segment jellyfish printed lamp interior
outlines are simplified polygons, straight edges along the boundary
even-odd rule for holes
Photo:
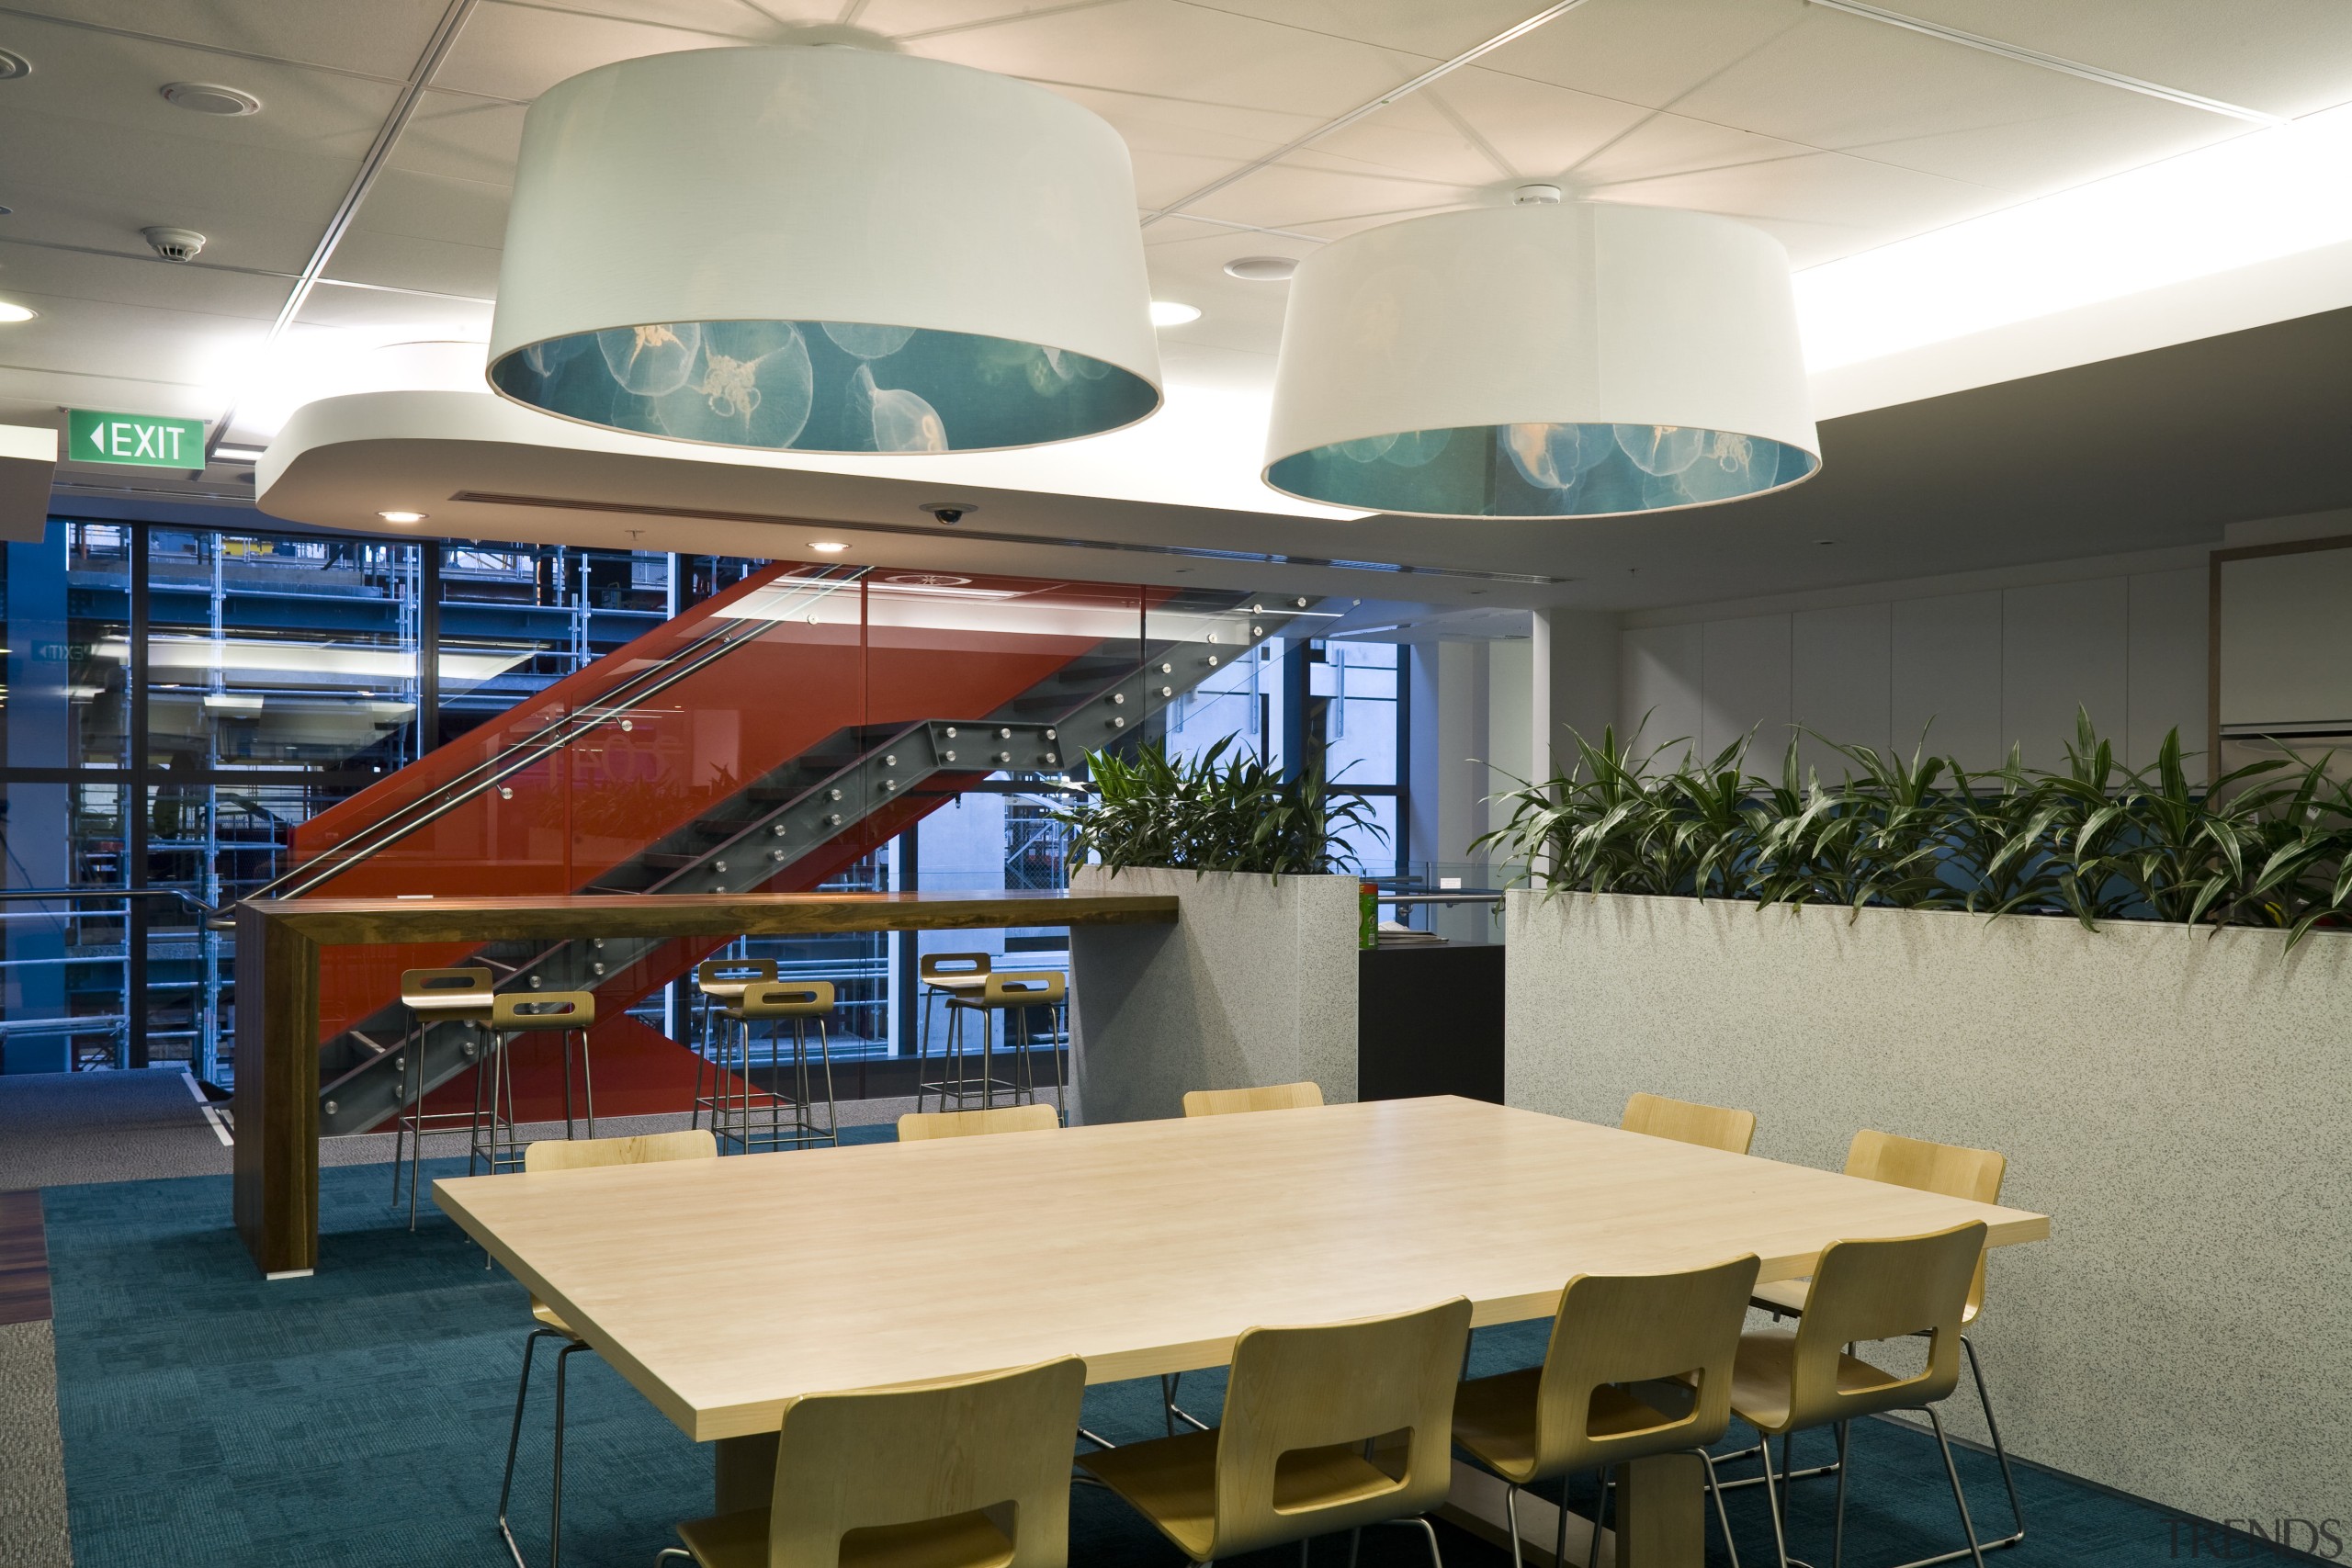
[[[689,442],[829,453],[926,453],[1018,447],[1084,437],[1140,421],[1160,404],[1160,378],[1125,145],[1098,117],[1043,89],[957,65],[852,49],[765,48],[691,51],[624,62],[560,84],[528,110],[492,335],[488,379],[497,393],[553,415],[610,429]]]
[[[1368,231],[1330,246],[1300,267],[1285,324],[1264,478],[1277,491],[1329,503],[1405,514],[1511,518],[1620,515],[1736,501],[1810,479],[1820,465],[1782,252],[1767,235],[1722,220],[1649,209],[1570,205],[1451,213]]]
[[[1510,424],[1419,430],[1332,444],[1284,457],[1269,467],[1268,482],[1287,493],[1367,510],[1406,513],[1531,518],[1618,514],[1714,503],[1764,492],[1810,478],[1820,459],[1799,446],[1731,432],[1664,425],[1522,423]]]
[[[569,335],[526,346],[493,364],[492,387],[513,400],[584,423],[692,442],[819,452],[925,453],[1015,447],[1079,438],[1132,423],[1154,412],[1159,393],[1141,377],[1089,355],[994,336],[860,322],[767,321],[661,322]]]

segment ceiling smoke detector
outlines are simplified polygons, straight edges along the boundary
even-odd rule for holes
[[[1535,183],[1519,186],[1511,194],[1514,206],[1558,205],[1564,198],[1564,193],[1560,186],[1545,183]]]
[[[207,236],[188,229],[167,226],[151,226],[141,230],[141,233],[159,258],[169,262],[185,263],[196,257],[207,243]]]
[[[239,89],[214,84],[174,82],[160,88],[161,96],[175,107],[197,113],[222,117],[242,117],[258,113],[262,106],[258,98]]]
[[[32,68],[29,62],[20,55],[6,50],[0,50],[0,81],[18,79],[29,74]]]
[[[1224,269],[1228,276],[1247,281],[1287,281],[1296,270],[1298,262],[1291,257],[1258,255],[1237,258],[1227,263]]]

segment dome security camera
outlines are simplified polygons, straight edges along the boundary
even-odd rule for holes
[[[963,518],[979,510],[976,504],[964,502],[935,502],[924,504],[920,508],[942,525],[956,525]]]

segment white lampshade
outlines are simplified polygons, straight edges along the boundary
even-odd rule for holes
[[[1069,440],[1136,423],[1159,406],[1160,377],[1128,155],[1123,140],[1100,118],[1052,92],[999,75],[918,58],[836,46],[695,51],[628,60],[561,82],[527,111],[489,350],[492,387],[515,401],[585,423],[683,440],[821,452],[971,451]]]
[[[1276,490],[1310,500],[1401,514],[1551,518],[1651,512],[1751,496],[1808,479],[1820,465],[1784,251],[1767,234],[1727,220],[1657,209],[1578,203],[1453,212],[1374,229],[1335,243],[1302,262],[1291,286],[1270,425],[1265,480]]]

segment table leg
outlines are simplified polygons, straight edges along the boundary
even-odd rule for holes
[[[1618,1487],[1600,1547],[1600,1564],[1611,1568],[1701,1568],[1704,1562],[1702,1466],[1696,1456],[1674,1453],[1620,1466],[1614,1473]],[[1504,1483],[1483,1470],[1456,1460],[1451,1494],[1442,1512],[1455,1523],[1501,1547],[1509,1542]],[[1544,1496],[1522,1490],[1516,1504],[1523,1560],[1531,1564],[1551,1564],[1560,1510]],[[1598,1568],[1586,1561],[1592,1535],[1589,1517],[1571,1513],[1568,1520],[1566,1563],[1576,1568]]]
[[[719,1514],[769,1506],[773,1494],[780,1434],[773,1432],[717,1440],[714,1444],[714,1512]]]
[[[315,942],[249,905],[236,912],[237,1063],[233,1103],[232,1202],[237,1226],[248,1251],[267,1279],[311,1274],[317,1263],[319,1066],[319,947]]]
[[[1703,1464],[1696,1454],[1674,1453],[1635,1461],[1616,1469],[1618,1492],[1614,1506],[1618,1549],[1617,1568],[1695,1568],[1705,1562]]]

